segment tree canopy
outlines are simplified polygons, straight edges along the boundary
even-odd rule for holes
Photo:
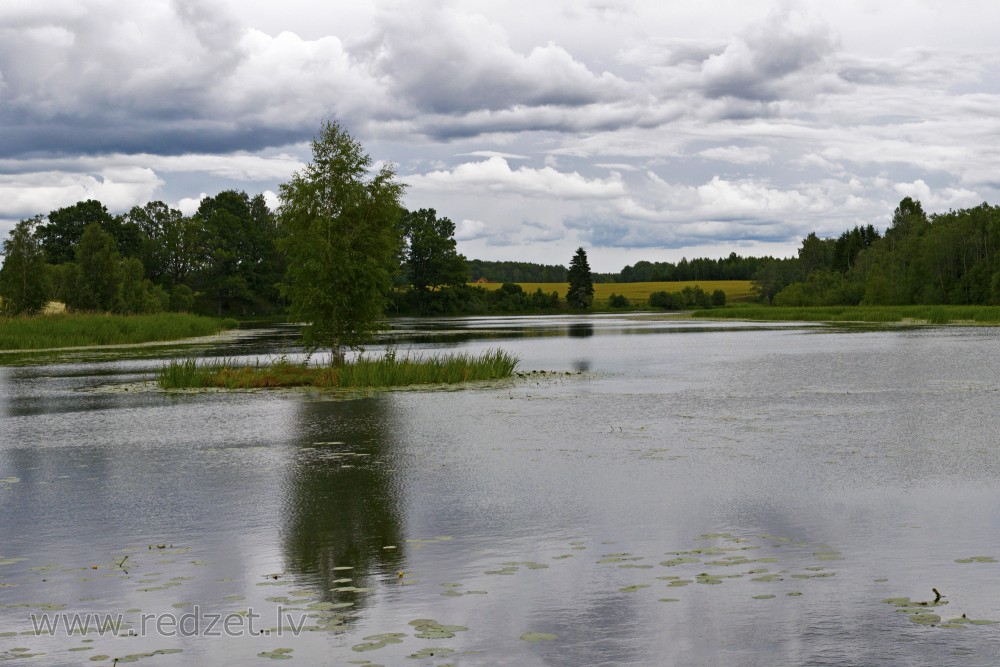
[[[45,284],[45,253],[35,232],[40,221],[38,217],[18,222],[3,245],[5,260],[0,270],[0,295],[4,312],[16,315],[36,313],[44,307],[48,300],[48,290]]]
[[[414,211],[404,211],[401,220],[401,230],[405,241],[404,258],[404,276],[414,290],[425,292],[436,287],[445,286],[457,286],[465,283],[467,279],[466,259],[456,251],[455,224],[447,217],[438,218],[434,208]]]
[[[312,145],[313,162],[280,188],[279,223],[281,227],[280,247],[286,254],[288,264],[282,289],[293,315],[309,324],[304,331],[305,343],[312,348],[329,347],[338,359],[344,347],[358,348],[383,326],[382,319],[393,272],[396,268],[400,251],[399,221],[401,210],[400,199],[405,187],[387,164],[371,173],[372,160],[358,143],[339,124],[326,122]]]

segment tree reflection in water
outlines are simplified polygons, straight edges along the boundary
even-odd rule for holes
[[[404,558],[404,546],[396,492],[398,488],[392,470],[393,448],[390,399],[383,396],[350,400],[319,400],[302,402],[299,415],[300,450],[289,472],[286,484],[286,528],[283,542],[287,570],[315,582],[328,598],[362,604],[364,596],[351,593],[330,593],[331,589],[347,586],[363,587],[385,576],[395,577]],[[334,580],[352,578],[352,583],[335,584]]]

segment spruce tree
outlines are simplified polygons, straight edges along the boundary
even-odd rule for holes
[[[566,298],[567,302],[572,308],[583,309],[589,308],[593,304],[594,290],[592,276],[585,250],[581,247],[576,252],[570,264],[568,273],[569,287]]]

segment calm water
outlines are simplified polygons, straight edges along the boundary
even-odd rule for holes
[[[963,623],[958,629],[916,624],[884,598],[933,601],[935,586],[948,604],[925,610],[949,619],[1000,620],[1000,562],[1000,463],[1000,329],[958,328],[865,331],[598,315],[590,318],[504,318],[398,322],[394,343],[400,351],[505,349],[519,356],[526,378],[453,390],[400,391],[345,397],[315,392],[165,393],[144,382],[168,355],[243,356],[298,354],[294,330],[273,330],[192,348],[149,348],[128,358],[89,352],[0,367],[0,658],[31,664],[106,664],[129,655],[150,664],[268,664],[269,656],[291,656],[295,664],[474,665],[992,665],[1000,661],[1000,625]],[[117,633],[97,631],[93,614],[124,621]],[[59,623],[53,635],[34,636],[33,622]],[[66,633],[66,622],[89,622],[88,632]]]

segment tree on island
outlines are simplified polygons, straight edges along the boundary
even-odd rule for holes
[[[281,292],[288,298],[291,315],[309,323],[302,334],[308,348],[330,347],[333,364],[343,360],[344,347],[358,349],[383,327],[383,313],[400,250],[399,221],[401,209],[400,198],[405,188],[389,165],[383,166],[376,172],[370,172],[372,160],[363,149],[338,123],[324,122],[318,137],[312,141],[313,162],[280,187],[281,204],[278,211],[281,237],[278,245],[286,254],[287,268]]]
[[[572,308],[583,309],[589,308],[593,304],[594,290],[592,276],[585,250],[580,246],[571,261],[568,273],[569,287],[566,298],[567,302]]]

